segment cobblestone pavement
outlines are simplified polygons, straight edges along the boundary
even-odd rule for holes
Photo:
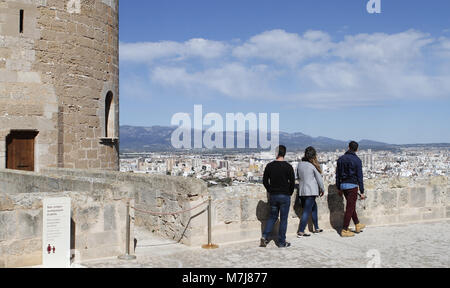
[[[381,267],[450,267],[450,221],[438,223],[430,223],[383,227],[367,227],[364,232],[352,238],[342,238],[334,231],[327,231],[321,234],[299,239],[292,235],[288,236],[288,240],[292,243],[292,247],[280,249],[272,242],[265,248],[259,248],[259,240],[237,244],[223,245],[217,250],[206,250],[199,248],[193,248],[156,238],[149,233],[141,230],[137,231],[138,246],[136,250],[137,260],[127,262],[115,259],[107,259],[91,262],[83,263],[83,266],[95,268],[111,267],[184,268],[214,268],[225,267],[254,268],[287,267],[291,268],[304,267],[367,267],[368,263],[377,263],[377,258]]]

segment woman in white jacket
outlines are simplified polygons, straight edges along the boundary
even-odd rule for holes
[[[312,233],[319,233],[323,231],[318,225],[318,221],[316,197],[324,195],[324,186],[321,174],[322,172],[317,157],[317,152],[312,146],[305,149],[305,155],[299,164],[297,169],[297,173],[299,181],[299,196],[302,201],[303,210],[298,233],[298,237],[306,237],[311,235],[304,232],[310,215],[312,216],[313,224],[315,229]]]

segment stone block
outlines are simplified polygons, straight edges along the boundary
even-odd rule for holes
[[[410,193],[409,189],[401,189],[399,192],[399,201],[398,203],[400,207],[402,207],[407,206],[410,200]]]
[[[14,204],[12,200],[7,194],[1,193],[0,194],[0,211],[10,211],[14,209]]]
[[[21,255],[26,254],[33,253],[37,251],[41,252],[42,246],[42,239],[40,238],[33,238],[35,239],[18,240],[12,241],[6,248],[5,246],[5,251],[7,251],[7,255]]]
[[[9,268],[15,268],[28,267],[42,265],[42,253],[41,250],[30,253],[25,253],[21,255],[11,255],[6,257],[6,261],[8,269]]]
[[[407,178],[392,178],[390,181],[389,186],[390,184],[390,188],[403,188],[408,187],[409,183],[409,179]]]
[[[419,187],[421,188],[411,188],[410,197],[411,200],[410,205],[413,207],[424,207],[426,204],[426,189],[423,187]]]
[[[98,222],[100,213],[100,207],[96,206],[90,206],[92,207],[87,207],[80,210],[75,216],[74,222],[75,221],[77,225],[77,230],[80,229],[79,231],[88,231],[88,230],[93,228],[94,225]]]
[[[116,218],[115,205],[111,204],[104,206],[104,231],[116,230]]]
[[[385,208],[390,209],[397,207],[397,195],[396,191],[383,191],[381,194],[381,203]]]
[[[240,212],[241,214],[241,208],[240,199],[229,199],[225,200],[216,206],[217,212],[217,221],[220,222],[229,223],[236,222],[240,221],[241,217]]]
[[[115,231],[105,231],[107,232],[95,233],[89,233],[87,236],[87,245],[88,249],[93,249],[97,248],[101,246],[110,246],[121,245],[121,243],[119,243],[120,238],[117,232]]]
[[[80,256],[83,261],[87,261],[87,260],[103,258],[110,257],[116,257],[124,254],[125,252],[125,245],[117,245],[113,246],[107,246],[103,247],[100,249],[92,249],[81,251]]]
[[[18,211],[17,214],[18,225],[17,230],[17,236],[16,234],[17,239],[24,239],[37,238],[42,237],[42,227],[43,223],[42,210],[29,210],[25,211]]]
[[[426,204],[431,206],[432,205],[439,205],[443,203],[445,203],[445,189],[444,191],[441,187],[434,185],[430,187],[427,187],[426,192],[427,193],[426,200]]]
[[[258,207],[256,199],[248,198],[244,198],[241,202],[241,221],[248,221],[257,220],[257,211]]]
[[[413,222],[417,222],[422,220],[421,218],[421,214],[410,214],[406,215],[399,215],[398,218],[400,223],[406,223]]]
[[[97,157],[97,150],[88,150],[87,154],[87,158],[90,159],[97,159],[98,155]]]
[[[88,249],[87,238],[86,233],[81,233],[77,231],[76,234],[74,241],[71,243],[74,243],[74,247],[70,247],[79,251],[80,251]]]
[[[41,83],[41,79],[39,73],[35,72],[17,72],[17,82],[26,83]]]
[[[400,215],[380,215],[382,216],[377,216],[373,217],[374,221],[373,220],[373,224],[378,225],[386,225],[395,224],[400,222]]]
[[[0,69],[0,83],[8,83],[17,82],[17,72],[13,72],[6,69]]]
[[[425,220],[427,220],[442,219],[446,217],[446,210],[438,207],[435,207],[431,209],[428,210],[432,210],[431,211],[423,213],[422,215],[422,219]]]
[[[12,239],[15,237],[16,233],[15,233],[18,226],[16,215],[16,212],[12,211],[14,212],[0,212],[0,241],[4,241]]]

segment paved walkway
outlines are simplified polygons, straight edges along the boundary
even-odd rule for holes
[[[299,239],[292,236],[287,239],[293,243],[291,247],[284,249],[277,248],[272,241],[266,248],[260,248],[258,238],[253,241],[240,244],[223,245],[217,250],[205,250],[197,247],[193,248],[154,237],[151,233],[141,230],[137,231],[138,246],[136,250],[137,260],[127,262],[115,259],[107,259],[84,263],[83,266],[100,268],[105,267],[123,267],[174,268],[178,267],[189,268],[213,268],[226,267],[252,268],[287,267],[291,268],[306,267],[367,267],[368,263],[382,267],[450,267],[450,222],[403,225],[399,226],[379,227],[369,227],[362,233],[352,238],[342,238],[333,231],[326,232],[306,238]]]

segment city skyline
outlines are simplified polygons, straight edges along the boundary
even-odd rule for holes
[[[187,3],[172,0],[143,3],[141,9],[121,3],[120,51],[121,63],[121,125],[144,126],[170,126],[171,117],[177,112],[192,113],[194,104],[203,104],[206,113],[280,113],[280,131],[305,133],[314,137],[325,136],[336,139],[369,139],[392,144],[450,143],[450,134],[448,129],[450,100],[450,24],[444,15],[450,6],[447,2],[420,3],[407,1],[383,1],[382,14],[368,14],[365,8],[366,1],[277,1],[248,1],[244,4],[233,1],[196,1]]]
[[[202,179],[212,185],[217,185],[221,183],[225,185],[235,185],[253,183],[261,183],[266,165],[274,159],[274,154],[270,152],[252,152],[226,155],[214,154],[177,154],[153,152],[154,153],[124,153],[121,158],[121,171],[126,172],[180,176]],[[435,176],[448,176],[450,171],[448,166],[449,150],[445,149],[404,148],[397,152],[389,151],[374,151],[370,149],[358,151],[358,155],[361,159],[365,179],[375,179],[393,177],[413,177],[417,178]],[[329,183],[335,183],[335,175],[337,159],[343,154],[345,150],[332,151],[318,153],[318,160],[321,166],[323,179]],[[295,171],[304,154],[300,152],[288,152],[285,159],[292,165]]]

